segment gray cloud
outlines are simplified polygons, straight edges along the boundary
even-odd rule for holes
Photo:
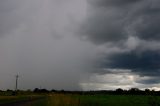
[[[86,39],[88,39],[94,42],[99,44],[108,42],[125,40],[130,36],[135,36],[141,39],[150,40],[155,40],[159,39],[159,25],[160,25],[158,20],[160,17],[159,13],[160,9],[157,4],[159,4],[160,3],[156,0],[146,0],[148,1],[142,0],[133,0],[135,1],[128,0],[124,0],[120,1],[116,0],[97,0],[91,1],[87,2],[90,4],[90,8],[88,10],[89,14],[85,21],[82,25],[82,27],[80,31],[84,37],[85,35]],[[127,7],[123,6],[118,6],[121,5],[128,5],[128,4],[132,5]],[[103,9],[102,7],[101,5],[103,5]]]
[[[88,13],[86,18],[81,25],[80,29],[81,37],[89,41],[98,46],[103,47],[102,56],[99,61],[99,65],[97,66],[98,70],[94,70],[93,73],[97,73],[101,74],[112,73],[102,69],[131,70],[131,73],[137,74],[143,76],[148,76],[153,77],[152,79],[142,80],[141,78],[138,83],[148,84],[155,83],[159,83],[158,79],[154,78],[160,75],[159,65],[160,57],[160,52],[158,47],[160,38],[160,25],[159,21],[160,17],[160,10],[159,6],[160,2],[157,0],[88,0]]]
[[[147,78],[146,79],[144,78],[143,80],[143,78],[136,81],[137,83],[146,84],[159,84],[160,83],[159,79],[160,81],[160,78],[158,77],[151,77]]]
[[[90,15],[88,17],[85,21],[84,24],[82,24],[80,32],[82,36],[87,38],[85,39],[88,39],[94,42],[99,44],[111,41],[117,41],[122,40],[127,38],[126,33],[124,27],[123,27],[125,23],[124,22],[123,17],[120,15],[124,13],[119,13],[115,14],[114,11],[112,15],[112,10],[110,11],[101,10],[97,9],[99,10],[93,10],[91,11],[96,11],[94,14],[94,12]]]
[[[125,69],[129,69],[133,71],[134,72],[138,72],[139,74],[146,75],[152,75],[156,76],[159,75],[159,71],[160,65],[159,67],[160,54],[156,52],[147,51],[143,53],[138,54],[138,53],[131,51],[133,52],[123,53],[122,53],[110,55],[110,57],[108,57],[104,63],[104,67],[108,68],[112,68],[115,69],[113,68]]]
[[[123,6],[135,3],[143,0],[98,0],[100,1],[96,0],[89,0],[87,1],[93,5],[98,6],[105,6],[103,7],[110,6]]]
[[[91,53],[93,47],[90,43],[81,41],[74,36],[74,32],[71,27],[76,26],[71,23],[71,18],[76,22],[81,21],[84,16],[85,12],[85,6],[86,2],[82,0],[81,1],[77,0],[62,1],[58,0],[12,0],[14,1],[6,0],[2,0],[0,3],[0,66],[0,81],[1,85],[0,89],[14,89],[15,79],[15,75],[18,74],[20,75],[19,82],[19,89],[32,89],[36,87],[39,87],[51,89],[62,89],[77,90],[81,89],[79,82],[81,78],[85,72],[85,70],[90,68],[90,62],[92,58]]]

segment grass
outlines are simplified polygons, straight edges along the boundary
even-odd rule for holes
[[[22,106],[47,106],[47,100],[48,99],[45,98],[41,99],[29,102],[26,103]]]
[[[47,105],[50,106],[78,106],[80,102],[79,100],[80,99],[74,96],[76,95],[69,95],[65,94],[67,95],[63,94],[52,94],[48,96],[48,100]]]
[[[0,105],[5,104],[16,103],[21,102],[32,101],[37,100],[41,100],[39,99],[43,97],[44,96],[36,95],[28,95],[22,96],[24,95],[21,95],[17,96],[0,96]]]
[[[34,101],[28,102],[24,105],[27,106],[160,106],[160,97],[158,96],[154,96],[130,95],[79,95],[73,94],[75,95],[69,94],[60,94],[56,93],[58,94],[50,94],[46,96],[46,97],[42,99],[38,99]],[[19,101],[28,100],[32,98],[36,98],[39,96],[35,96],[31,95],[33,96],[1,96],[0,99],[0,104],[11,103]]]
[[[152,96],[147,96],[125,95],[73,95],[67,94],[69,95],[59,94],[52,94],[54,95],[50,95],[48,99],[48,106],[160,106],[160,97]]]

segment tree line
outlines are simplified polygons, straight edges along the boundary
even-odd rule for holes
[[[128,90],[125,90],[121,88],[119,88],[115,90],[98,90],[82,91],[76,91],[60,90],[56,90],[54,89],[50,90],[38,88],[33,89],[35,90],[19,90],[15,91],[13,90],[9,90],[9,89],[5,91],[1,90],[0,91],[0,95],[4,95],[4,94],[8,95],[12,95],[13,94],[14,96],[15,92],[16,92],[20,94],[24,94],[37,93],[35,94],[39,93],[37,94],[44,93],[57,93],[70,94],[74,94],[89,95],[101,94],[114,95],[155,95],[160,96],[160,91],[151,90],[149,89],[141,90],[137,88],[132,88]]]

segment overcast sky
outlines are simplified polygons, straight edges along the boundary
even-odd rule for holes
[[[148,88],[158,90],[160,89],[160,20],[160,0],[0,0],[0,89],[15,89],[15,75],[19,74],[19,89],[33,89],[37,87],[41,88],[54,89],[77,90],[104,90],[120,88],[127,89],[133,87],[137,87],[141,89]]]

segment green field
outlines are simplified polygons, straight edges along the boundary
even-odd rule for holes
[[[154,96],[130,95],[88,95],[64,94],[48,94],[50,95],[45,95],[45,98],[43,95],[43,98],[39,98],[40,96],[4,96],[0,97],[0,104],[13,103],[21,101],[30,100],[32,101],[29,102],[24,102],[25,106],[160,106],[160,97],[158,96]],[[32,100],[34,98],[38,98],[39,99]]]
[[[69,95],[58,94],[54,95],[51,95],[48,100],[49,100],[49,105],[47,106],[160,106],[160,97],[152,96],[144,96],[128,95]]]

